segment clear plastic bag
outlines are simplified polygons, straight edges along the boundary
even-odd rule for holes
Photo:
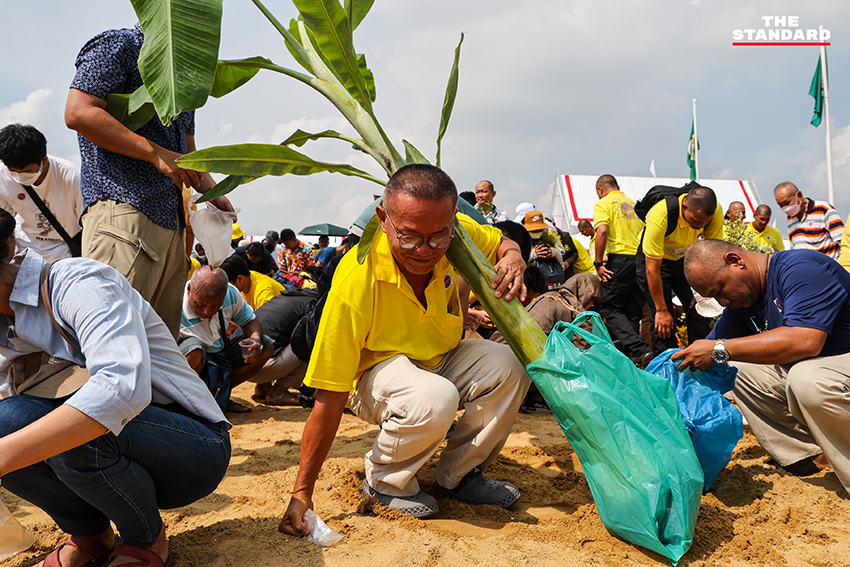
[[[236,209],[233,213],[221,210],[208,202],[205,209],[192,210],[194,203],[202,195],[195,193],[189,201],[190,222],[195,236],[204,248],[210,268],[218,267],[222,261],[232,254],[231,242],[233,233],[233,224],[240,209]]]
[[[342,536],[329,528],[319,516],[312,510],[307,510],[303,518],[309,528],[310,532],[306,537],[307,541],[319,546],[330,546],[341,540]]]
[[[27,549],[33,544],[35,540],[28,530],[21,525],[14,517],[2,501],[0,501],[0,563]]]

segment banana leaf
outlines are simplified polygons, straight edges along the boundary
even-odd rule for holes
[[[204,105],[212,88],[218,57],[223,0],[131,0],[144,32],[145,38],[139,58],[139,71],[158,115],[163,124],[168,125],[182,112],[199,108]]]
[[[441,168],[441,141],[446,131],[453,108],[456,97],[458,84],[458,70],[461,47],[465,34],[461,34],[460,40],[455,51],[455,56],[446,91],[441,116],[441,120],[437,140],[436,166]]]

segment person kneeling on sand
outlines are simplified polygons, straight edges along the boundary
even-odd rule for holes
[[[3,487],[46,512],[70,538],[45,558],[43,565],[71,567],[128,563],[158,567],[172,565],[159,508],[183,507],[212,493],[224,476],[231,454],[229,424],[210,393],[185,361],[164,321],[118,271],[95,260],[80,258],[62,260],[51,266],[32,250],[8,263],[15,249],[14,218],[0,210],[0,370],[6,379],[0,382],[0,471]],[[71,372],[64,360],[85,367],[86,372]],[[51,375],[50,367],[61,370]]]
[[[459,409],[465,410],[442,451],[436,470],[436,486],[443,495],[466,503],[511,506],[521,497],[513,484],[490,479],[481,474],[499,455],[531,380],[509,347],[482,340],[462,340],[463,322],[458,293],[458,274],[445,256],[451,243],[458,196],[454,182],[443,171],[430,165],[403,166],[388,182],[382,206],[375,207],[382,226],[362,266],[354,253],[344,256],[334,274],[304,383],[317,389],[315,406],[303,428],[301,462],[294,488],[280,531],[293,535],[305,535],[309,531],[302,518],[311,507],[315,480],[333,442],[346,402],[358,417],[381,427],[365,462],[366,478],[361,489],[364,495],[414,517],[427,517],[438,512],[437,500],[421,491],[415,474],[443,443]],[[496,294],[507,299],[524,294],[522,280],[524,265],[518,246],[494,227],[479,225],[464,215],[457,215],[461,224],[496,268]]]
[[[798,476],[808,476],[831,465],[845,489],[850,490],[850,336],[850,274],[835,261],[822,253],[809,250],[793,250],[766,255],[748,251],[722,240],[708,240],[695,243],[686,253],[684,271],[690,285],[704,297],[713,297],[727,309],[705,340],[694,341],[688,348],[673,355],[672,359],[681,361],[679,368],[693,367],[704,370],[725,362],[733,362],[738,371],[733,396],[758,441],[777,465]]]

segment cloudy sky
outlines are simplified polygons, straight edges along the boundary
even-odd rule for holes
[[[701,178],[753,179],[762,197],[772,203],[772,187],[786,179],[795,181],[808,197],[827,199],[824,126],[811,127],[813,100],[807,93],[818,58],[818,47],[732,47],[732,30],[767,28],[761,16],[798,16],[800,28],[829,28],[830,98],[837,209],[844,218],[850,211],[850,106],[846,30],[850,28],[850,4],[843,0],[793,1],[642,0],[633,2],[602,0],[377,1],[354,37],[376,78],[376,116],[399,149],[403,137],[433,160],[441,106],[456,44],[464,32],[457,102],[443,145],[443,165],[462,190],[471,190],[480,179],[490,179],[497,189],[497,204],[511,212],[520,201],[531,201],[548,212],[555,173],[645,176],[653,159],[659,176],[688,176],[685,157],[694,97],[698,100]],[[50,153],[80,163],[75,135],[64,127],[63,110],[78,51],[88,38],[105,29],[131,26],[136,20],[129,0],[45,1],[19,2],[0,0],[4,26],[0,39],[0,126],[13,122],[33,123],[47,135]],[[315,133],[328,128],[354,133],[331,105],[316,92],[282,75],[262,72],[245,87],[198,110],[196,136],[199,147],[249,142],[278,143],[298,128]],[[370,182],[334,174],[269,177],[239,188],[230,196],[249,235],[329,221],[346,227],[381,187]],[[298,69],[277,33],[249,0],[226,0],[220,58],[233,59],[262,55],[281,65]],[[307,144],[302,150],[315,159],[348,163],[379,175],[379,167],[338,139]],[[289,2],[268,0],[267,6],[285,23],[297,14]]]

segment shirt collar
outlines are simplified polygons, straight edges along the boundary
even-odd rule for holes
[[[31,249],[26,249],[23,254],[23,258],[9,299],[10,303],[16,303],[35,307],[38,306],[39,298],[40,274],[45,261],[38,253]]]

